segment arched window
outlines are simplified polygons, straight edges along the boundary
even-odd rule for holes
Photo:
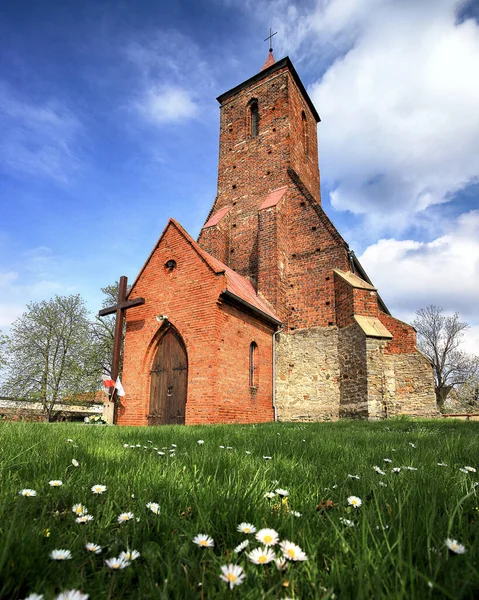
[[[253,341],[250,345],[250,350],[249,373],[249,377],[250,387],[258,387],[257,374],[257,347],[258,349],[257,343]]]
[[[309,153],[309,139],[306,115],[303,109],[302,114],[302,129],[303,145],[304,153],[307,154]]]
[[[250,119],[251,127],[250,129],[251,137],[257,137],[259,129],[259,116],[258,103],[254,100],[250,105]]]

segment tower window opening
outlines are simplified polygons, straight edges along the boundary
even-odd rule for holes
[[[257,343],[253,341],[250,345],[249,364],[249,380],[250,386],[255,388],[258,386],[257,373],[257,347],[258,349]]]
[[[259,130],[259,114],[258,105],[257,101],[253,101],[250,105],[250,129],[251,137],[257,137]]]

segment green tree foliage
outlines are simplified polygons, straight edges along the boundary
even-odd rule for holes
[[[4,354],[6,365],[2,393],[8,396],[41,401],[47,421],[51,419],[56,405],[61,401],[70,400],[77,395],[98,390],[102,372],[94,359],[91,326],[86,308],[80,295],[56,296],[52,300],[28,303],[26,312],[13,323],[7,342]]]
[[[468,324],[460,321],[458,313],[451,316],[444,316],[442,308],[434,305],[429,305],[416,311],[416,317],[413,324],[418,334],[418,347],[431,361],[434,371],[436,398],[439,409],[443,408],[445,400],[453,387],[463,384],[477,375],[479,366],[479,357],[471,355],[459,349],[464,332],[469,328]]]

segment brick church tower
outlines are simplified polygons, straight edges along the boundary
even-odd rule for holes
[[[288,57],[276,62],[271,51],[261,72],[220,96],[220,135],[217,197],[196,243],[171,219],[129,293],[146,297],[146,305],[128,310],[123,384],[128,393],[119,412],[119,423],[134,424],[177,422],[254,422],[273,419],[309,421],[350,417],[382,418],[399,414],[428,416],[437,413],[431,364],[417,351],[415,329],[392,317],[359,262],[321,207],[317,135],[318,114]],[[169,317],[158,325],[158,313]]]

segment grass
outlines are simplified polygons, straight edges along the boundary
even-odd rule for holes
[[[474,598],[479,596],[478,552],[479,544],[479,487],[473,487],[479,475],[458,470],[468,464],[479,469],[478,423],[393,420],[378,423],[356,422],[193,427],[120,428],[66,424],[0,423],[0,597],[14,600],[35,592],[50,600],[64,590],[80,589],[92,599],[127,599],[302,598]],[[249,550],[259,545],[253,538],[237,532],[237,525],[243,521],[277,530],[281,538],[297,543],[308,555],[309,561],[289,564],[285,572],[278,571],[273,563],[259,567],[231,551],[247,537],[251,540]],[[219,577],[221,565],[240,564],[247,574],[244,583],[231,590]],[[140,551],[141,557],[124,570],[113,572],[104,561],[128,548]],[[79,502],[85,504],[94,520],[85,525],[77,524],[70,507]],[[198,533],[209,534],[215,541],[215,549],[199,549],[191,540]],[[264,499],[264,494],[279,487],[290,491],[286,502]],[[445,546],[446,538],[454,538],[466,546],[466,554],[454,555]],[[73,559],[57,563],[48,557],[53,549],[70,549]],[[136,519],[121,525],[116,521],[119,513],[131,510]],[[87,541],[102,545],[102,555],[93,555],[84,549]],[[157,516],[146,508],[146,502],[159,502],[162,512]],[[359,510],[347,505],[351,494],[363,500]],[[90,488],[97,483],[108,486],[104,494],[94,495]],[[36,498],[18,495],[23,487],[37,490]],[[51,478],[64,481],[59,489],[48,486]],[[384,476],[374,472],[374,464],[387,472]],[[343,524],[341,517],[355,522],[353,528]],[[169,457],[172,444],[177,444],[175,455]],[[293,516],[289,510],[300,511],[301,517]],[[80,467],[73,467],[72,459],[79,460]],[[393,467],[403,467],[399,473],[392,473]]]

